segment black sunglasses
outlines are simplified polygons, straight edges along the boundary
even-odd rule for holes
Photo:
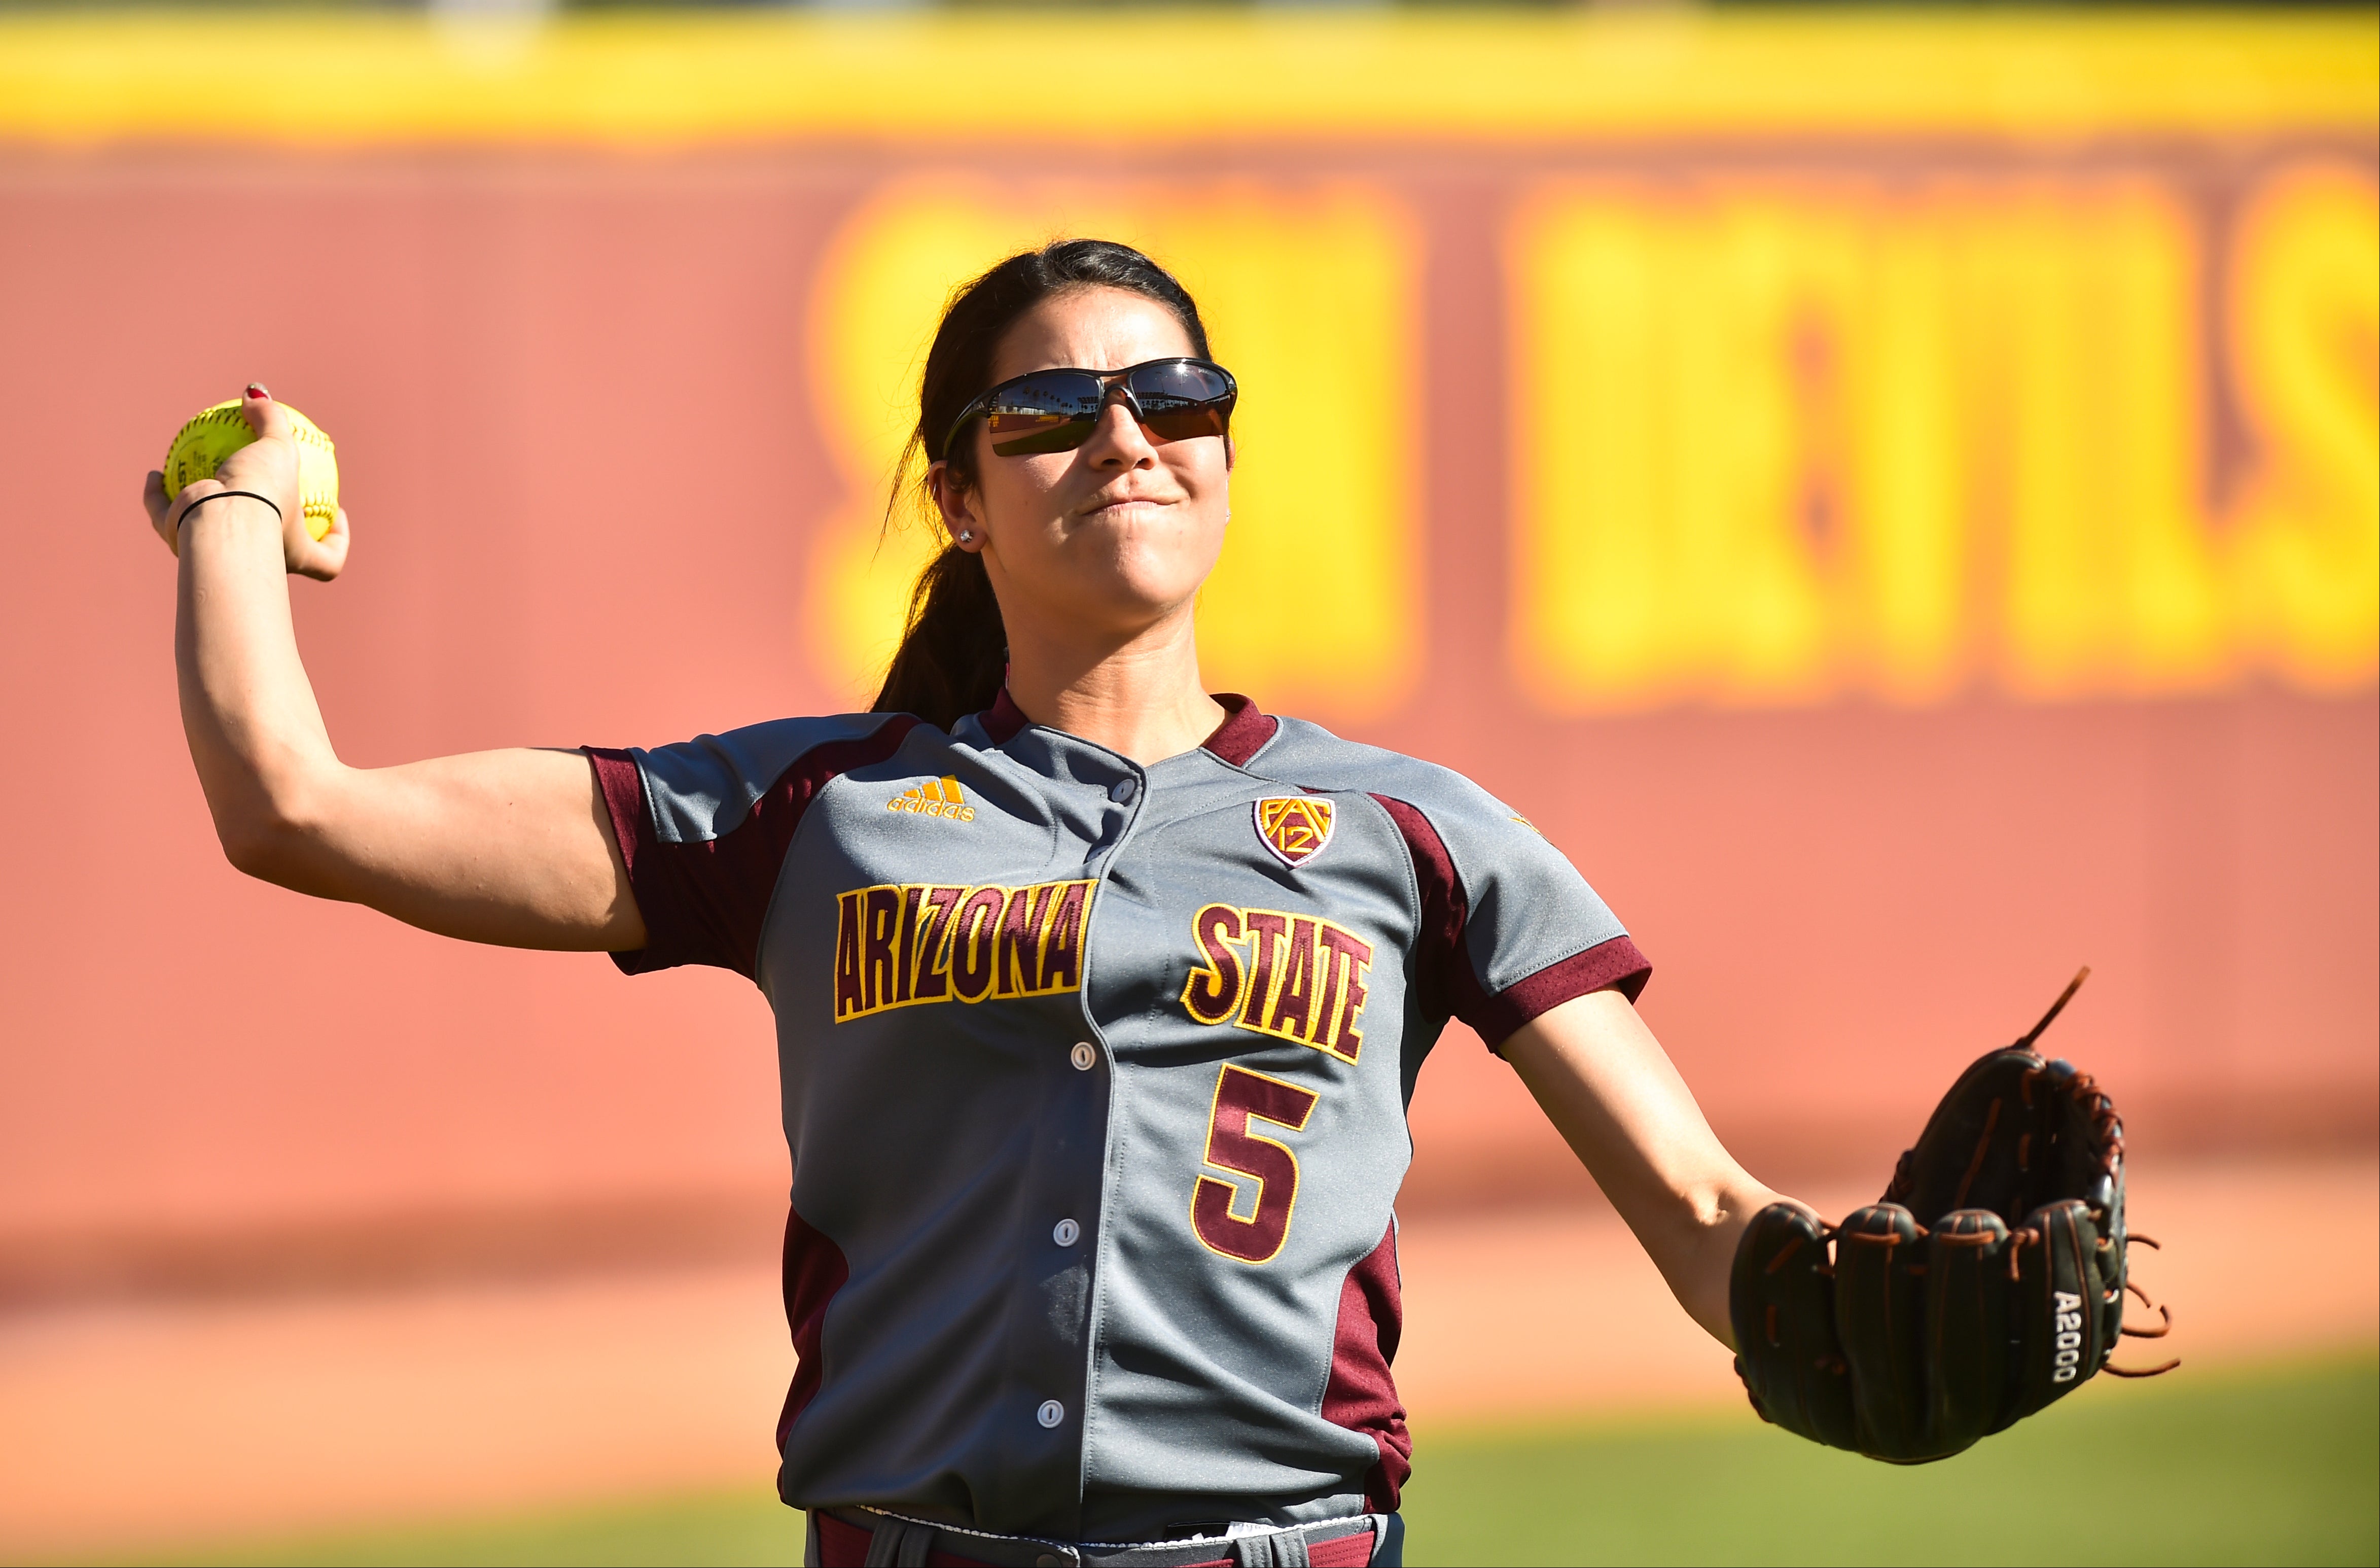
[[[994,454],[1005,456],[1075,450],[1088,440],[1106,404],[1119,401],[1155,439],[1164,442],[1226,433],[1237,392],[1234,378],[1220,365],[1192,357],[1151,360],[1115,371],[1053,367],[997,384],[970,403],[953,423],[939,456],[945,459],[969,419],[985,417]]]

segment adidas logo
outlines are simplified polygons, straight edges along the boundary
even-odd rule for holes
[[[944,776],[902,793],[888,801],[887,810],[947,818],[966,821],[975,819],[975,808],[966,803],[955,776]]]

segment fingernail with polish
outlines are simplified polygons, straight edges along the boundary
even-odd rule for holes
[[[269,392],[261,383],[249,383],[246,389],[246,395],[251,398],[265,400],[270,400],[271,395]]]

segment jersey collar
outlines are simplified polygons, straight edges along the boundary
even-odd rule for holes
[[[1237,694],[1217,693],[1213,699],[1226,710],[1227,717],[1202,744],[1203,748],[1227,763],[1241,767],[1249,761],[1272,739],[1279,727],[1278,720],[1261,711],[1250,698]]]
[[[1202,748],[1233,766],[1245,765],[1275,735],[1279,721],[1262,712],[1249,698],[1239,694],[1217,693],[1213,699],[1227,711],[1225,720],[1202,743]],[[1003,684],[992,707],[980,715],[980,723],[992,747],[1002,747],[1031,724]]]

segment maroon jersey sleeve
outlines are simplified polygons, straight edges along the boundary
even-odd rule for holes
[[[652,750],[585,748],[626,865],[631,887],[648,932],[644,948],[612,956],[630,975],[685,965],[710,965],[755,977],[760,935],[788,848],[813,798],[842,773],[891,757],[919,721],[905,715],[867,714],[830,719],[784,720]]]

